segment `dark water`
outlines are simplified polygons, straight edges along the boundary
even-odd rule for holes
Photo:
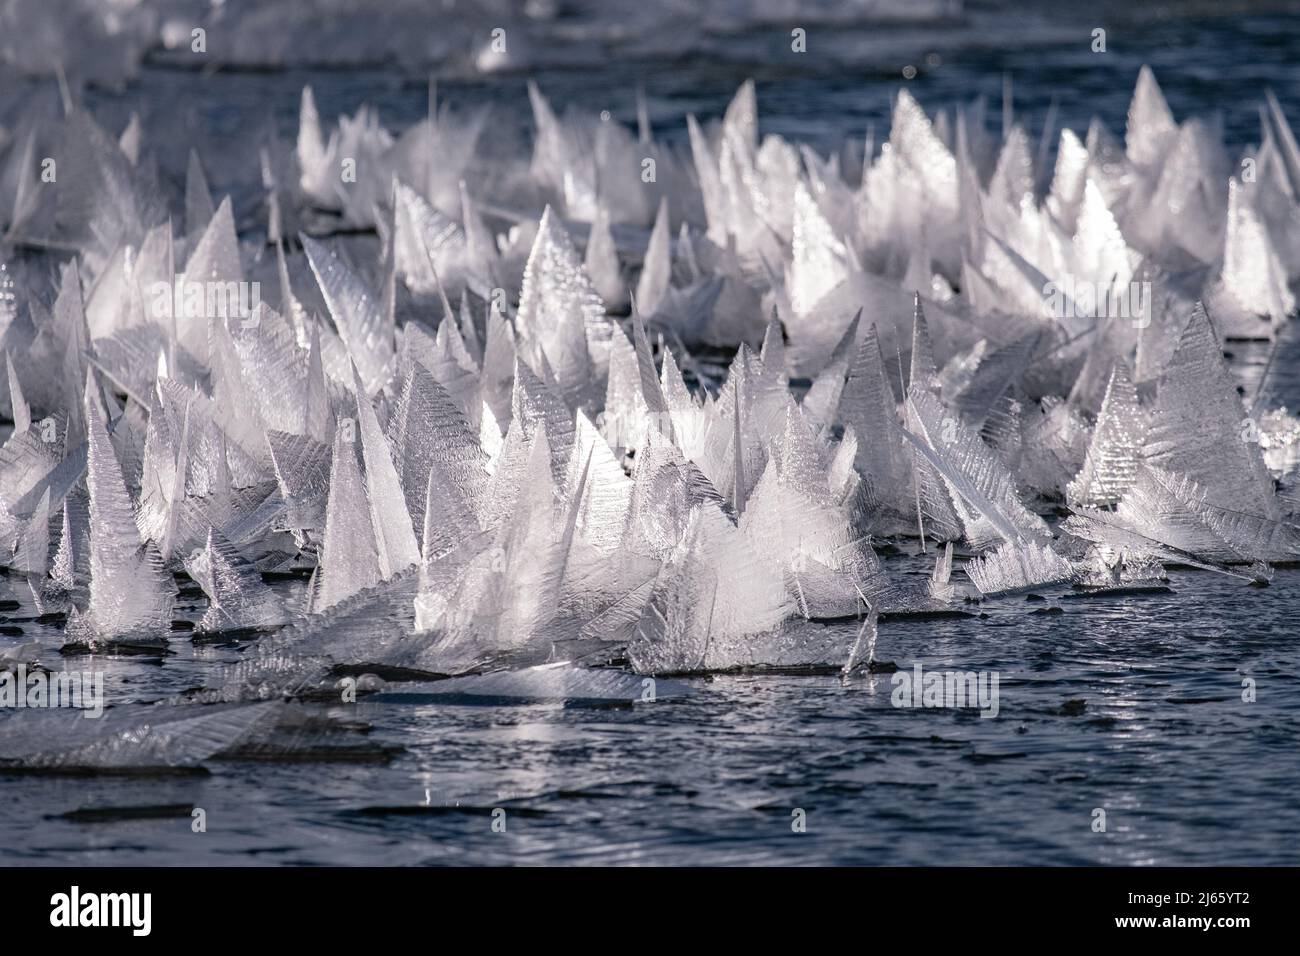
[[[1300,651],[1295,640],[1300,571],[1281,569],[1266,590],[1202,571],[1171,571],[1172,594],[1073,600],[1061,589],[985,602],[966,620],[882,622],[877,657],[910,668],[996,671],[1000,678],[1000,714],[892,707],[890,677],[727,676],[691,681],[696,696],[623,708],[301,705],[372,726],[367,740],[402,748],[389,762],[216,763],[201,777],[0,778],[0,862],[12,864],[658,863],[1299,864]],[[832,149],[844,135],[885,134],[891,92],[907,81],[927,109],[989,96],[991,124],[1000,122],[1004,75],[1011,75],[1015,117],[1037,132],[1054,97],[1061,122],[1081,130],[1094,112],[1119,134],[1139,64],[1151,63],[1177,117],[1220,113],[1229,143],[1254,142],[1263,86],[1274,88],[1294,124],[1300,123],[1300,17],[1286,6],[1102,5],[1096,15],[1050,4],[1027,12],[971,3],[963,21],[942,26],[809,30],[809,54],[790,54],[787,28],[749,31],[720,43],[713,54],[656,63],[607,61],[536,75],[552,99],[632,120],[636,86],[646,87],[657,135],[681,137],[685,112],[718,116],[742,78],[757,77],[762,128]],[[200,149],[217,192],[249,182],[248,126],[262,117],[291,135],[303,82],[311,82],[327,118],[370,101],[388,125],[400,128],[424,114],[425,81],[383,70],[203,74],[153,66],[121,94],[91,92],[91,103],[112,129],[140,110],[155,149],[180,182],[189,146]],[[163,663],[127,658],[93,660],[106,670],[111,702],[150,701],[205,683],[239,649],[197,646],[178,632]],[[521,136],[528,119],[523,77],[440,78],[439,94],[454,104],[496,103],[488,140]],[[77,809],[174,805],[206,810],[207,833],[191,833],[189,814],[145,820],[79,822],[61,816]],[[1300,358],[1292,327],[1269,376],[1265,405],[1300,406]],[[0,597],[23,605],[0,615],[25,633],[0,640],[58,639],[31,621],[30,599],[18,578],[0,578]],[[1236,347],[1233,366],[1253,396],[1268,348]],[[929,561],[896,556],[886,562],[894,573],[922,573]],[[1108,53],[1090,53],[1090,30],[1108,29]],[[506,809],[506,833],[492,831],[494,808]],[[1106,810],[1106,832],[1093,832],[1095,809]],[[806,833],[791,830],[796,809],[806,814]],[[1255,681],[1255,702],[1241,699],[1245,678]]]
[[[1060,590],[1042,590],[1046,603],[1016,597],[984,603],[985,618],[882,623],[877,657],[910,668],[998,671],[1000,713],[893,707],[889,674],[842,683],[835,677],[727,676],[692,681],[696,696],[619,708],[404,705],[305,706],[374,725],[369,737],[406,748],[389,763],[213,763],[205,777],[27,777],[6,779],[0,810],[0,844],[5,863],[150,864],[534,863],[1183,864],[1295,864],[1300,808],[1295,799],[1295,744],[1300,731],[1300,656],[1294,638],[1298,571],[1283,570],[1266,590],[1206,572],[1172,572],[1173,595],[1077,599]],[[147,700],[196,684],[237,651],[197,648],[180,638],[164,664],[104,659],[110,701]],[[171,805],[202,807],[207,813],[207,833],[191,833],[191,815],[149,820],[77,822],[61,815],[84,808]],[[1242,702],[1243,679],[1254,679],[1257,700]],[[506,810],[506,832],[491,829],[495,808]],[[1106,810],[1106,833],[1092,831],[1095,809]],[[805,811],[806,833],[792,832],[795,809]],[[918,559],[894,559],[892,569],[920,568]]]

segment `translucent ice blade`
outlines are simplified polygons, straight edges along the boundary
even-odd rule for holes
[[[833,422],[840,405],[851,363],[856,359],[860,313],[853,320],[836,346],[827,365],[817,376],[801,404],[801,409],[808,420],[821,426],[829,426]]]
[[[907,514],[913,506],[912,482],[909,456],[898,428],[898,416],[893,392],[886,378],[875,328],[871,325],[859,346],[839,403],[838,420],[846,426],[851,426],[859,437],[856,467],[873,488],[880,501],[898,513]]]
[[[393,316],[383,312],[380,300],[363,280],[322,244],[302,234],[303,246],[336,328],[360,374],[368,394],[373,395],[385,385],[391,377],[394,357],[393,342]]]
[[[648,422],[648,407],[643,395],[637,352],[622,331],[615,333],[612,342],[609,375],[607,383],[602,431],[610,445],[620,453],[639,448]]]
[[[1137,392],[1123,363],[1116,363],[1112,371],[1084,467],[1067,489],[1067,496],[1070,502],[1092,507],[1116,504],[1132,484],[1142,451],[1146,428],[1145,417],[1138,404]]]
[[[386,578],[403,569],[419,563],[419,550],[399,475],[396,469],[390,447],[381,430],[374,410],[358,376],[354,371],[354,388],[357,401],[360,437],[365,467],[365,490],[378,549],[381,577]]]
[[[414,322],[408,323],[404,330],[404,366],[420,363],[447,393],[468,423],[473,427],[479,426],[482,397],[482,379],[459,333],[452,322],[444,320],[436,336],[431,338],[421,325]]]
[[[34,510],[21,530],[14,548],[14,557],[9,566],[14,570],[43,578],[48,567],[50,538],[49,532],[50,512],[50,491],[46,488],[35,511]]]
[[[186,170],[185,197],[185,233],[188,238],[196,240],[203,235],[215,214],[215,209],[202,164],[196,151],[191,147]]]
[[[14,424],[14,434],[26,431],[31,426],[31,410],[23,394],[21,383],[12,363],[12,357],[9,351],[5,349],[5,359],[10,398],[10,406],[11,414]]]
[[[638,310],[644,315],[653,316],[658,310],[668,291],[671,267],[670,238],[667,199],[663,198],[660,203],[648,244],[640,278],[637,286],[635,299]]]
[[[1061,221],[1067,229],[1073,229],[1078,206],[1081,201],[1088,163],[1088,151],[1075,133],[1068,129],[1062,129],[1052,182],[1046,202],[1046,208]]]
[[[563,482],[574,445],[574,427],[572,414],[552,391],[522,362],[518,362],[515,370],[511,429],[519,428],[525,438],[531,440],[540,429],[544,431],[550,447],[552,462],[552,473],[556,482]]]
[[[310,417],[320,415],[321,398],[309,392],[322,386],[312,380],[312,354],[298,345],[296,331],[269,306],[261,302],[247,322],[238,323],[230,330],[229,337],[240,378],[265,428],[306,435],[311,427],[320,427]],[[256,447],[249,439],[243,442],[246,447]]]
[[[1074,242],[1074,253],[1077,275],[1081,279],[1095,283],[1098,290],[1125,290],[1133,275],[1133,257],[1101,189],[1091,177],[1086,181]]]
[[[458,224],[435,209],[410,187],[394,180],[396,268],[413,292],[428,295],[440,290],[451,297],[465,287],[467,276],[465,235]]]
[[[1151,69],[1144,64],[1140,70],[1133,98],[1128,112],[1126,138],[1126,153],[1131,162],[1140,167],[1151,167],[1158,163],[1163,157],[1177,131],[1177,126]]]
[[[0,761],[15,769],[43,771],[102,770],[118,771],[194,767],[231,747],[274,720],[283,704],[276,701],[230,707],[173,706],[169,707],[138,705],[107,710],[96,720],[87,720],[79,713],[33,712],[22,721],[9,720],[0,725]]]
[[[1279,511],[1258,443],[1241,440],[1245,411],[1204,308],[1197,305],[1160,380],[1146,441],[1145,458],[1150,464],[1192,479],[1203,489],[1210,504],[1275,521]]]
[[[584,539],[606,554],[616,554],[622,544],[633,491],[633,484],[616,460],[605,439],[585,415],[579,411],[576,422],[574,454],[571,459],[568,485],[578,497],[572,503],[579,517],[578,528]],[[579,466],[589,473],[584,488],[579,493]]]
[[[397,464],[407,508],[415,527],[424,529],[425,503],[430,470],[436,463],[443,478],[457,489],[458,497],[475,510],[487,484],[485,461],[477,436],[447,392],[424,367],[417,363],[411,368],[389,422],[389,432],[393,456]]]
[[[800,181],[795,189],[792,256],[790,271],[790,303],[796,316],[806,315],[830,291],[846,279],[850,266],[850,255],[840,238],[836,236],[804,183]]]
[[[142,547],[132,510],[132,505],[107,431],[104,415],[97,398],[97,384],[92,373],[87,376],[85,407],[89,441],[86,480],[90,498],[89,513],[90,586],[87,612],[83,620],[92,631],[92,639],[110,639],[126,636],[156,636],[168,630],[175,586],[163,570],[157,552]]]
[[[608,366],[609,344],[613,329],[605,317],[604,306],[585,273],[571,241],[549,208],[543,215],[526,267],[515,326],[522,343],[530,350],[535,364],[543,355],[554,370],[565,400],[572,407],[593,408],[603,395],[603,382]]]
[[[305,435],[291,435],[270,430],[267,434],[276,481],[288,507],[287,516],[289,527],[297,529],[323,529],[330,486],[331,447]]]
[[[207,283],[238,283],[244,280],[230,198],[226,197],[222,202],[186,261],[181,298],[184,305],[186,296],[199,289],[206,297],[206,290],[214,287]],[[208,332],[205,307],[194,317],[192,309],[186,307],[174,316],[180,344],[201,361],[206,361]],[[168,315],[175,312],[174,301]]]
[[[1296,309],[1296,301],[1288,286],[1287,274],[1274,243],[1255,205],[1259,190],[1243,184],[1234,177],[1229,180],[1227,222],[1223,253],[1222,281],[1225,289],[1245,312],[1252,316],[1268,316],[1276,324]],[[1242,334],[1254,334],[1249,326],[1255,324],[1244,321],[1233,327],[1246,330]]]
[[[623,278],[615,244],[610,229],[609,212],[602,206],[591,226],[584,258],[584,268],[591,279],[594,288],[608,307],[617,312],[630,302],[627,286]]]
[[[316,583],[317,589],[312,602],[312,612],[322,611],[377,583],[382,577],[379,550],[371,517],[371,510],[358,463],[355,432],[340,424],[335,434],[323,539]]]
[[[217,531],[210,529],[205,549],[190,560],[201,572],[197,577],[209,598],[209,608],[198,626],[200,630],[213,632],[233,629],[270,627],[282,624],[289,618],[281,597],[263,582],[261,576],[236,548]],[[190,576],[196,576],[193,569]]]
[[[147,404],[157,374],[156,363],[160,354],[172,353],[168,360],[167,375],[187,384],[197,383],[203,379],[204,369],[198,359],[182,346],[170,347],[167,330],[152,322],[146,322],[115,332],[111,337],[95,339],[94,344],[95,362],[98,368],[123,391],[137,400]],[[206,332],[202,350],[206,362],[207,346]]]
[[[967,535],[979,541],[983,536],[976,525],[981,518],[1007,541],[1018,543],[1047,536],[1048,530],[1042,519],[1027,510],[1017,495],[1015,479],[977,433],[945,411],[934,395],[917,389],[909,390],[908,403],[921,432],[919,436],[904,429],[904,435],[942,476],[960,509]]]

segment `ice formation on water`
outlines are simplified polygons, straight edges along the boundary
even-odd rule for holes
[[[0,723],[0,766],[7,770],[46,772],[97,770],[125,771],[164,768],[192,768],[274,724],[283,706],[279,701],[218,707],[200,708],[141,705],[107,710],[97,719],[87,719],[79,712],[37,711]]]
[[[1223,361],[1224,336],[1271,336],[1294,308],[1298,155],[1287,119],[1270,97],[1250,182],[1226,177],[1227,152],[1204,123],[1176,121],[1147,69],[1141,71],[1122,145],[1096,121],[1084,137],[1062,130],[1053,168],[1040,170],[1020,125],[992,142],[972,106],[932,119],[906,90],[897,97],[888,141],[852,179],[806,146],[759,134],[757,88],[747,82],[719,123],[689,122],[685,152],[573,110],[559,118],[536,86],[529,89],[537,130],[532,155],[495,157],[508,171],[489,192],[471,176],[483,122],[437,111],[408,132],[388,131],[369,109],[329,124],[305,90],[296,145],[274,144],[288,165],[265,175],[267,228],[251,227],[208,191],[201,156],[190,158],[181,216],[153,187],[146,142],[110,136],[84,109],[22,127],[81,155],[86,175],[34,193],[27,173],[31,136],[4,145],[8,251],[0,300],[1,410],[14,424],[0,451],[0,561],[27,582],[40,612],[67,612],[67,643],[85,651],[167,640],[176,573],[186,572],[209,598],[199,631],[255,638],[240,662],[191,699],[227,704],[336,692],[340,673],[379,674],[400,697],[398,678],[459,678],[419,690],[430,698],[623,699],[641,685],[600,667],[625,661],[642,675],[750,668],[818,668],[848,675],[871,659],[890,615],[943,611],[976,588],[984,596],[1066,582],[1107,587],[1158,577],[1166,562],[1267,579],[1267,563],[1300,558],[1293,488],[1300,424],[1285,410],[1244,403]],[[174,711],[151,758],[166,763],[204,755],[173,747],[169,727],[224,746],[254,710]],[[877,557],[881,544],[936,554],[930,578],[915,584]],[[112,765],[133,730],[53,747],[37,763],[75,752]],[[300,605],[265,583],[262,573],[290,569],[312,575]],[[255,281],[262,300],[230,309],[229,291]],[[659,161],[655,182],[628,176],[646,150]],[[358,158],[356,183],[335,181],[342,155]],[[32,651],[9,648],[4,662],[32,660]]]

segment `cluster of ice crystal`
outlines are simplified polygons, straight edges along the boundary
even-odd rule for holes
[[[481,121],[437,112],[407,133],[389,132],[368,109],[329,128],[306,90],[297,142],[263,158],[267,227],[238,233],[230,199],[212,201],[199,157],[191,158],[182,220],[170,216],[144,143],[107,134],[84,109],[29,121],[4,150],[9,260],[0,307],[1,407],[14,425],[0,452],[0,561],[25,578],[40,609],[68,611],[67,642],[92,648],[167,640],[176,571],[190,575],[210,599],[200,632],[276,629],[198,697],[208,702],[256,701],[332,689],[339,667],[420,678],[515,670],[519,678],[450,684],[436,696],[621,698],[639,685],[582,675],[582,667],[626,659],[637,672],[658,674],[741,668],[853,668],[873,657],[880,615],[943,611],[966,589],[953,579],[953,543],[974,553],[964,573],[984,595],[1072,580],[1113,585],[1158,576],[1163,561],[1223,570],[1300,557],[1290,493],[1297,428],[1283,408],[1249,416],[1223,359],[1221,335],[1270,336],[1294,307],[1300,156],[1286,119],[1270,97],[1249,181],[1225,175],[1227,154],[1200,122],[1177,123],[1144,68],[1122,146],[1096,121],[1083,139],[1064,130],[1049,178],[1016,124],[999,144],[982,129],[975,106],[931,118],[905,90],[897,98],[889,140],[857,179],[805,147],[759,133],[756,88],[746,83],[719,123],[688,122],[688,154],[577,112],[559,118],[534,86],[535,152],[503,159],[496,191],[475,190],[462,175],[483,152]],[[888,572],[872,544],[941,545],[934,574],[918,586]],[[32,142],[56,144],[78,171],[35,191]],[[290,567],[312,574],[305,602],[289,602],[261,576]],[[241,717],[221,717],[202,736],[216,744],[238,735]],[[156,726],[160,760],[171,761],[169,729]],[[657,177],[637,176],[641,154],[657,159]],[[68,745],[118,752],[115,737]],[[356,162],[355,182],[335,175],[343,156]],[[231,302],[257,281],[260,301]],[[1042,515],[1069,508],[1060,526]]]

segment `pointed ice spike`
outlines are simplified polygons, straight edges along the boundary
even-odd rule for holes
[[[820,372],[805,396],[800,406],[807,420],[822,427],[831,425],[840,404],[850,366],[857,354],[857,335],[861,314],[860,309],[854,316],[845,332],[835,347],[827,366]]]
[[[388,445],[355,366],[353,372],[353,385],[358,408],[359,428],[365,465],[365,489],[378,549],[381,578],[388,578],[397,572],[418,563],[419,550],[400,480]]]
[[[526,364],[521,361],[516,364],[512,405],[512,431],[517,425],[526,439],[533,440],[540,430],[544,432],[551,450],[552,472],[555,482],[562,482],[574,445],[574,428],[572,414],[551,390],[541,382]]]
[[[240,283],[244,279],[230,197],[225,197],[190,253],[185,266],[182,300],[193,289],[215,288],[208,283]],[[179,339],[178,344],[202,361],[207,360],[209,332],[205,307],[195,316],[190,308],[176,309],[174,302],[169,311],[176,323]]]
[[[61,384],[69,417],[66,441],[69,447],[76,447],[84,434],[83,406],[77,394],[77,384],[83,380],[88,370],[86,355],[90,345],[80,281],[75,261],[63,265],[60,287],[54,310],[54,327],[64,349],[61,364]]]
[[[1296,300],[1288,288],[1287,272],[1252,197],[1260,195],[1234,178],[1229,179],[1227,224],[1224,238],[1222,280],[1225,288],[1243,310],[1253,316],[1269,316],[1276,326],[1296,309]],[[1247,321],[1238,324],[1244,327],[1244,335],[1252,335],[1255,323]]]
[[[1151,167],[1158,163],[1163,157],[1177,131],[1177,125],[1149,66],[1143,65],[1140,70],[1133,98],[1128,112],[1126,138],[1126,154],[1131,163],[1139,167]]]
[[[48,566],[50,539],[49,531],[50,515],[50,491],[48,487],[43,492],[39,503],[22,528],[15,546],[13,559],[9,566],[14,570],[26,573],[29,577],[44,578]]]
[[[477,368],[481,368],[483,357],[483,351],[478,332],[471,314],[467,291],[462,293],[457,320],[459,333],[471,360]]]
[[[1067,488],[1067,498],[1071,505],[1099,507],[1118,503],[1132,484],[1142,452],[1145,435],[1145,416],[1138,404],[1137,392],[1123,363],[1116,363],[1113,368],[1083,469]]]
[[[633,344],[636,354],[641,393],[651,420],[652,427],[671,441],[673,437],[673,427],[666,398],[657,374],[651,349],[639,311],[633,309]]]
[[[200,631],[213,632],[250,628],[265,628],[283,624],[288,619],[283,603],[278,594],[265,584],[257,571],[224,536],[210,527],[204,551],[191,558],[191,576],[198,580],[210,599],[209,608],[198,625]]]
[[[204,233],[215,214],[215,210],[204,171],[196,151],[191,147],[187,165],[185,195],[185,224],[186,236],[192,241],[197,241]]]
[[[121,470],[106,429],[105,416],[98,399],[98,384],[92,370],[86,376],[85,409],[89,442],[86,481],[90,497],[89,520],[90,575],[89,602],[80,624],[89,627],[89,643],[129,636],[159,636],[167,630],[175,590],[155,551],[142,548],[132,511],[132,504],[123,480]]]
[[[660,202],[651,234],[636,291],[637,306],[643,315],[654,316],[668,291],[671,267],[670,232],[667,198],[663,197]]]
[[[308,366],[304,400],[305,409],[304,414],[305,434],[322,444],[329,443],[333,426],[333,416],[331,412],[324,370],[319,326],[313,323],[310,330]]]
[[[738,515],[743,514],[745,505],[745,493],[746,487],[742,433],[741,426],[741,400],[740,383],[737,378],[734,389],[732,452],[734,467],[734,492],[733,507]]]
[[[316,588],[311,607],[312,613],[318,613],[378,583],[382,577],[379,551],[366,492],[357,459],[355,444],[355,430],[342,420],[336,429],[330,473],[329,492]]]
[[[834,233],[833,229],[801,179],[795,189],[790,274],[790,305],[797,317],[808,316],[822,298],[847,278],[850,270],[850,254],[844,244]]]
[[[947,542],[943,550],[938,554],[935,567],[931,575],[929,583],[929,592],[931,597],[940,601],[951,601],[955,589],[951,583],[953,547],[952,542]]]
[[[603,416],[602,431],[608,442],[620,455],[640,447],[644,439],[644,431],[647,424],[647,406],[643,397],[636,350],[621,331],[613,339]]]
[[[185,415],[179,442],[175,446],[176,450],[173,469],[173,479],[166,498],[167,515],[164,533],[159,546],[160,556],[164,562],[170,561],[180,513],[184,505],[186,480],[189,461],[191,416],[190,411],[191,405],[187,403],[185,409]],[[161,414],[160,405],[153,406]]]
[[[1192,479],[1204,490],[1208,502],[1220,508],[1239,511],[1274,521],[1280,512],[1258,443],[1241,440],[1245,410],[1204,307],[1198,303],[1160,380],[1151,413],[1144,458],[1149,464]]]
[[[487,297],[496,286],[499,267],[499,256],[493,235],[480,216],[476,205],[471,199],[464,181],[460,180],[459,187],[462,214],[461,218],[465,236],[467,283],[478,295]]]
[[[1300,147],[1274,92],[1270,88],[1265,90],[1268,113],[1276,130],[1282,157],[1290,182],[1290,191],[1293,196],[1300,196]]]
[[[756,91],[755,82],[751,79],[747,79],[741,85],[724,113],[723,124],[723,134],[732,139],[748,153],[754,153],[758,146],[758,125]]]
[[[318,112],[311,87],[304,85],[300,103],[300,115],[296,146],[297,161],[301,171],[300,187],[312,198],[332,204],[338,201],[338,191],[328,166],[331,156],[327,153]]]
[[[554,370],[566,401],[572,407],[593,407],[602,396],[613,327],[605,317],[605,307],[582,268],[571,241],[548,206],[543,214],[525,270],[515,328],[535,367],[539,367],[543,356]]]
[[[861,658],[861,653],[864,648],[871,648],[873,653],[877,637],[878,615],[874,607],[868,602],[868,614],[859,629],[850,653],[841,670],[841,678],[846,680],[856,668]],[[869,655],[868,663],[872,662]]]
[[[937,398],[924,390],[912,389],[908,397],[910,417],[920,428],[919,436],[903,428],[903,434],[939,472],[948,486],[962,519],[967,537],[978,547],[992,538],[979,527],[981,519],[1006,540],[1017,544],[1049,537],[1049,529],[1042,519],[1025,508],[1017,493],[1016,480],[975,431],[946,411]]]
[[[786,374],[785,349],[781,324],[773,309],[773,315],[766,328],[760,354],[764,374],[779,382],[782,387],[788,387],[788,378]]]
[[[320,243],[303,234],[300,238],[336,328],[361,376],[367,395],[375,395],[391,378],[394,363],[393,318],[391,314],[385,315],[381,307],[382,302],[349,267]]]
[[[590,228],[583,266],[591,279],[594,288],[609,308],[616,311],[626,307],[630,301],[627,287],[623,278],[615,244],[611,233],[608,211],[602,206]]]
[[[633,484],[615,458],[608,444],[584,413],[579,412],[576,418],[574,454],[571,458],[567,487],[576,489],[572,495],[574,507],[581,517],[579,527],[584,541],[605,554],[616,554],[624,543],[624,531],[633,491]],[[579,461],[583,462],[584,471],[589,473],[589,480],[574,479],[574,471]]]
[[[489,306],[486,321],[483,365],[480,377],[484,402],[489,406],[498,424],[503,430],[510,425],[511,418],[511,407],[514,384],[514,371],[517,359],[514,339],[510,327],[502,313],[496,308]]]
[[[477,436],[447,393],[424,367],[415,363],[408,375],[389,423],[393,456],[398,464],[405,500],[414,525],[422,530],[425,526],[425,501],[428,488],[428,473],[436,463],[444,480],[456,488],[461,499],[473,507],[486,486],[487,478],[484,458]]]
[[[471,540],[482,531],[472,507],[474,489],[467,489],[462,483],[451,479],[440,463],[434,462],[430,467],[424,502],[420,509],[423,520],[422,535],[422,574],[428,570],[429,565]]]
[[[912,504],[910,456],[898,431],[898,419],[894,396],[885,373],[875,325],[871,324],[861,340],[840,399],[838,419],[843,425],[852,427],[859,440],[856,467],[871,486],[881,503],[900,515],[906,515]]]
[[[394,211],[394,245],[395,267],[405,278],[411,290],[424,294],[435,291],[446,301],[445,283],[451,283],[454,288],[463,288],[466,250],[464,233],[458,224],[434,208],[419,194],[398,180],[395,175],[392,186],[392,200]]]
[[[19,434],[28,430],[31,425],[31,410],[24,397],[20,381],[13,365],[11,353],[6,348],[5,355],[7,378],[10,395],[10,404],[14,426],[14,434]]]
[[[914,293],[914,319],[910,368],[908,386],[918,383],[921,387],[937,393],[938,389],[938,375],[931,342],[919,293]]]

